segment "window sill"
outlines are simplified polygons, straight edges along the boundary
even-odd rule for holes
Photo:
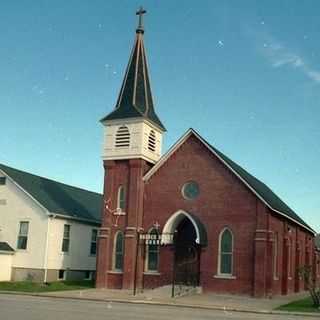
[[[212,277],[219,279],[233,280],[237,279],[236,276],[231,275],[227,275],[226,273],[226,275],[220,274],[216,275],[215,275]]]
[[[122,275],[123,273],[123,271],[119,270],[110,270],[106,273],[111,274],[115,274]]]
[[[152,275],[159,276],[162,274],[160,272],[156,271],[146,271],[142,273],[145,275]]]

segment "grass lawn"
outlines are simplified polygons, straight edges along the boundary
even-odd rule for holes
[[[291,312],[295,311],[296,312],[316,312],[320,314],[320,309],[313,307],[313,305],[311,297],[310,297],[308,298],[307,298],[289,303],[290,304],[283,305],[277,308],[277,310],[287,311]]]
[[[29,281],[13,282],[0,282],[0,291],[10,291],[33,292],[47,292],[54,291],[71,290],[88,289],[94,287],[94,282],[87,280],[85,281],[66,281],[52,282],[47,284],[41,283],[37,283]]]

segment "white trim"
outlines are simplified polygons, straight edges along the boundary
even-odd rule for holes
[[[1,254],[8,255],[14,255],[15,253],[15,251],[10,251],[0,250],[0,256]]]
[[[224,274],[219,274],[212,276],[217,279],[220,279],[233,280],[237,279],[237,277],[232,275]]]
[[[0,168],[0,172],[6,176],[10,181],[11,182],[19,189],[23,192],[35,202],[40,208],[44,210],[47,215],[49,214],[49,210],[46,208],[39,202],[30,194],[23,188],[17,183],[16,183],[14,179],[9,176],[6,172],[1,169]]]
[[[159,131],[163,134],[165,131],[165,130],[157,125],[153,122],[147,118],[143,118],[142,116],[140,117],[139,117],[120,119],[106,120],[101,123],[105,126],[123,125],[123,124],[127,125],[130,124],[141,123],[141,122],[148,125],[149,126],[153,129],[157,131]]]
[[[314,230],[310,229],[293,218],[288,216],[288,215],[275,209],[253,188],[226,162],[216,153],[208,143],[206,143],[200,135],[191,128],[167,151],[167,153],[162,156],[152,169],[148,171],[146,175],[143,177],[143,181],[148,181],[151,177],[170,157],[174,153],[192,134],[202,142],[217,158],[237,176],[256,196],[268,207],[273,211],[281,215],[294,222],[303,228],[309,231],[315,235],[316,233]]]
[[[179,210],[170,216],[163,228],[162,234],[170,233],[174,233],[177,227],[184,217],[187,217],[192,223],[195,229],[197,238],[196,238],[195,242],[200,245],[200,232],[198,228],[198,226],[196,222],[191,215],[183,210]],[[170,244],[173,242],[172,241],[166,238],[163,240],[161,240],[161,244]]]
[[[101,225],[101,221],[96,220],[92,220],[84,218],[80,218],[75,216],[63,215],[65,214],[51,213],[50,211],[49,216],[55,217],[68,220],[74,220],[82,222],[88,224],[93,225],[91,224],[97,225]]]
[[[219,236],[218,258],[217,277],[224,278],[232,278],[234,277],[233,273],[234,267],[234,235],[232,231],[229,227],[224,227],[220,233]],[[232,239],[231,261],[231,273],[222,273],[221,270],[221,241],[223,233],[228,230],[231,233]]]
[[[50,226],[51,219],[55,219],[52,217],[48,217],[47,222],[46,239],[45,251],[44,258],[44,283],[48,282],[47,281],[48,265],[48,256],[49,244]]]

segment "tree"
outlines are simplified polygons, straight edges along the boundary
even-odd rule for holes
[[[303,279],[307,289],[309,292],[311,296],[313,303],[314,307],[320,308],[320,288],[317,284],[313,274],[313,270],[311,266],[306,265],[298,269],[299,276]]]

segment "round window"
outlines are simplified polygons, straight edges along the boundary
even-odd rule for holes
[[[197,183],[193,181],[191,181],[186,183],[185,183],[182,189],[182,193],[184,197],[185,198],[189,200],[195,199],[199,194],[200,192],[199,187]]]

